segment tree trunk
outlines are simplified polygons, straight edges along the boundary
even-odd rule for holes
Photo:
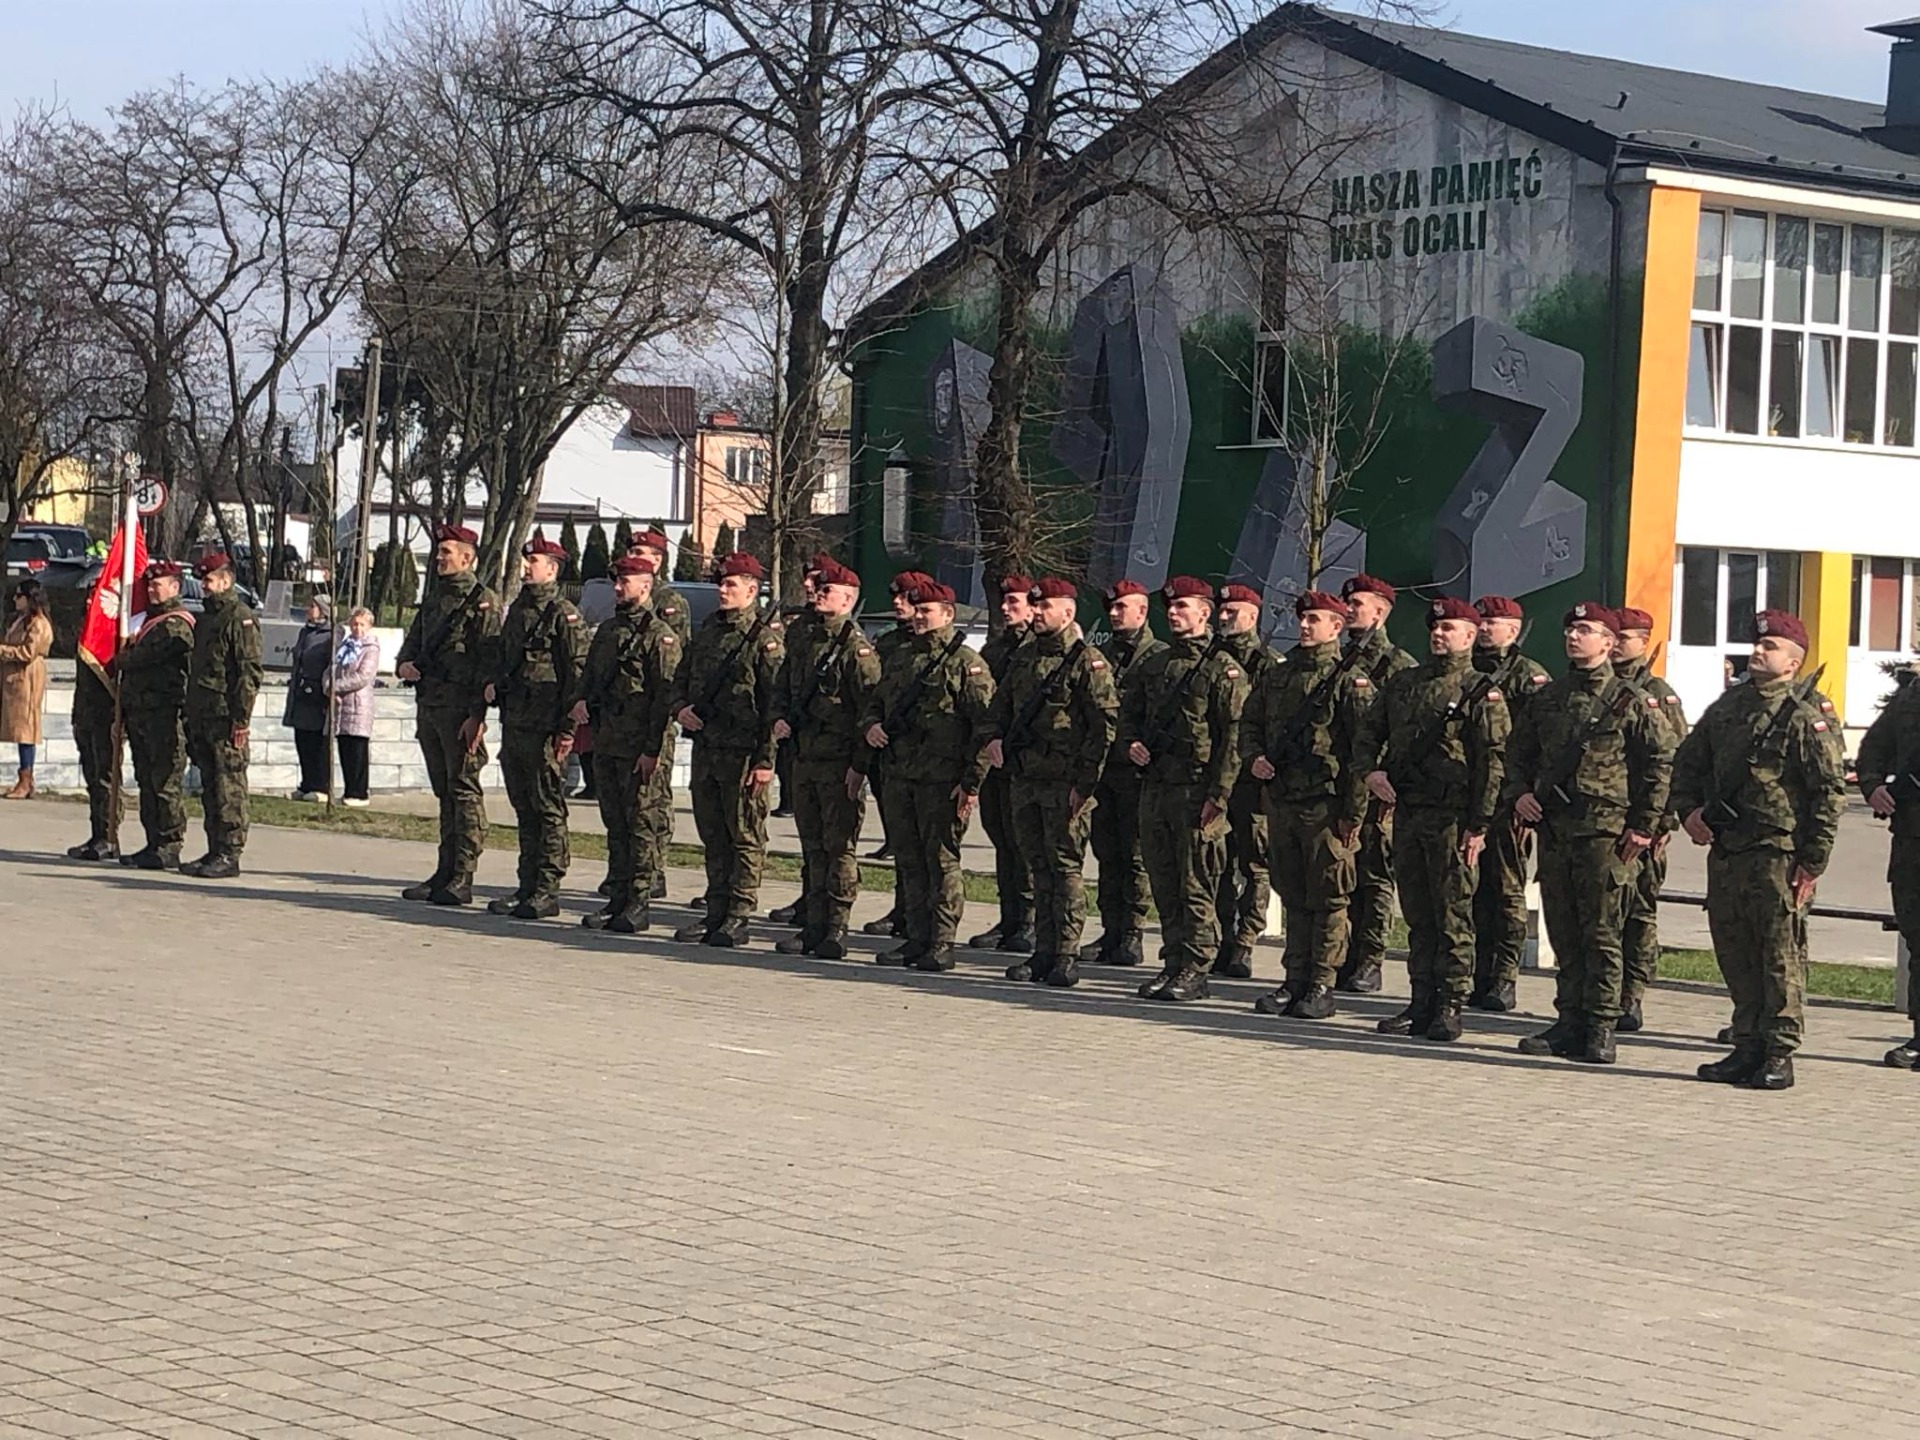
[[[981,436],[976,457],[976,507],[981,551],[989,596],[1001,576],[1030,572],[1037,558],[1037,506],[1021,460],[1020,449],[1034,366],[1030,310],[1040,290],[1040,266],[1021,252],[1013,251],[1010,239],[999,272],[1000,287],[993,356],[988,381],[989,418]]]

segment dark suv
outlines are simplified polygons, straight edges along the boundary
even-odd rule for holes
[[[82,559],[86,557],[92,542],[89,534],[83,526],[35,522],[25,522],[15,528],[14,536],[41,536],[48,541],[54,558],[64,560]]]

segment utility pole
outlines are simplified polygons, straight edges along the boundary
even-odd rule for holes
[[[378,454],[378,424],[380,409],[380,384],[382,357],[382,340],[376,335],[369,339],[364,374],[361,464],[357,505],[356,542],[352,596],[352,602],[356,607],[365,605],[369,579],[371,510],[373,486]]]

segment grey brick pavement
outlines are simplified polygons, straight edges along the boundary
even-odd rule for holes
[[[1765,1098],[1687,1080],[1721,1014],[1713,997],[1662,992],[1653,1033],[1604,1073],[1512,1054],[1524,1022],[1481,1026],[1456,1050],[1377,1039],[1366,1024],[1388,1001],[1320,1028],[1256,1021],[1246,984],[1215,1004],[1169,1012],[1135,1001],[1113,973],[1066,995],[1007,985],[985,964],[936,978],[434,913],[389,898],[425,852],[396,843],[258,830],[244,880],[219,889],[40,858],[72,839],[72,809],[31,804],[0,814],[0,1435],[313,1437],[486,1436],[1857,1436],[1914,1417],[1920,1226],[1911,1197],[1920,1078],[1878,1068],[1889,1016],[1821,1008],[1797,1092]]]

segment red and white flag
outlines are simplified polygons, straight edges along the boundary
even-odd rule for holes
[[[100,579],[90,597],[77,648],[78,656],[104,680],[108,679],[107,670],[117,653],[123,604],[127,604],[130,617],[140,614],[146,607],[146,589],[143,577],[148,561],[143,527],[135,526],[132,533],[134,582],[130,596],[121,596],[127,528],[123,525],[114,534]]]

